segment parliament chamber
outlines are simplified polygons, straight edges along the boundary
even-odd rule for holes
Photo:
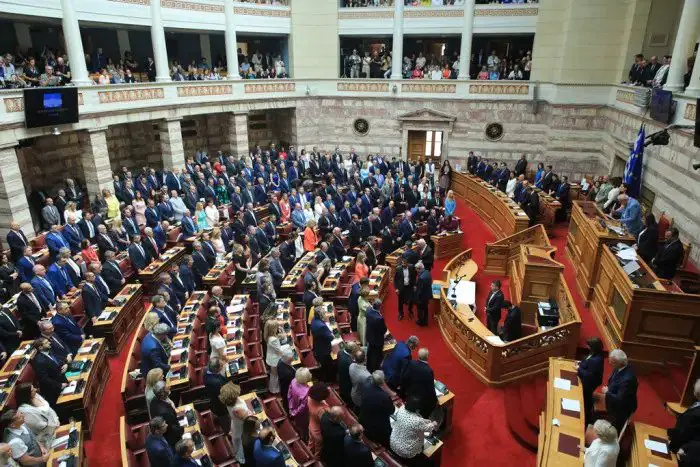
[[[0,462],[2,466],[215,467],[611,466],[655,467],[700,465],[700,216],[697,206],[700,68],[696,65],[700,11],[699,0],[574,1],[570,0],[162,0],[0,0]]]

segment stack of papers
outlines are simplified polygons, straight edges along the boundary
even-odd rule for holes
[[[54,439],[52,444],[50,448],[55,449],[60,446],[67,444],[69,437],[70,436],[66,435]]]
[[[579,412],[581,411],[580,402],[577,400],[562,398],[562,409],[570,411]]]
[[[616,256],[623,260],[627,260],[629,261],[638,259],[637,258],[637,253],[635,249],[629,247],[625,247],[627,248],[621,249],[616,253]]]
[[[645,439],[644,444],[646,448],[654,452],[657,452],[663,454],[668,454],[668,448],[666,444],[661,442],[655,441],[649,439]]]
[[[554,381],[554,387],[557,389],[566,390],[564,391],[569,391],[571,387],[571,383],[569,380],[561,378],[555,378]]]
[[[72,394],[75,392],[77,385],[77,380],[73,380],[75,381],[71,381],[67,387],[63,389],[61,394],[64,395]]]
[[[81,347],[78,351],[77,353],[80,354],[86,354],[91,352],[92,350],[92,346],[88,346],[86,347]]]

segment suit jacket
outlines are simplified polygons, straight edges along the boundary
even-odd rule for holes
[[[199,281],[207,274],[210,268],[207,260],[202,250],[198,251],[194,251],[192,256],[194,261],[192,271]]]
[[[83,334],[82,329],[71,316],[65,316],[57,313],[51,320],[54,327],[54,332],[69,348],[71,353],[75,355],[82,344],[83,340]]]
[[[110,296],[113,296],[120,291],[122,287],[122,283],[123,275],[119,266],[115,260],[103,262],[102,276],[109,288],[110,292]]]
[[[159,257],[160,251],[156,243],[154,244],[156,240],[155,238],[151,238],[144,236],[141,244],[147,253],[150,259],[153,260],[157,259]]]
[[[177,414],[175,410],[168,402],[155,398],[150,403],[150,412],[151,418],[159,416],[163,418],[167,424],[167,430],[164,434],[164,437],[172,447],[183,437],[184,429],[179,425]]]
[[[37,352],[31,363],[35,374],[38,378],[40,393],[51,406],[55,406],[57,400],[62,390],[61,385],[68,382],[65,375],[61,371],[61,367],[62,363],[54,356],[48,356],[43,352]]]
[[[10,248],[13,262],[17,262],[18,259],[23,256],[25,247],[29,245],[26,235],[20,229],[18,232],[11,230],[7,235],[6,239]]]
[[[405,399],[413,396],[418,397],[421,401],[421,414],[426,418],[437,405],[437,398],[434,386],[434,375],[433,371],[427,363],[419,360],[411,360],[408,364],[401,380],[401,392],[405,394]]]
[[[514,168],[514,173],[515,171],[516,179],[520,174],[525,174],[527,167],[527,160],[523,159],[519,159]]]
[[[331,343],[333,339],[333,335],[326,323],[315,315],[311,323],[311,333],[313,337],[313,352],[316,359],[320,361],[330,355],[331,351]]]
[[[645,262],[650,263],[657,253],[659,248],[658,241],[659,233],[657,224],[647,227],[641,231],[637,238],[637,253],[643,258]]]
[[[196,286],[192,269],[185,264],[181,263],[179,269],[180,273],[180,277],[187,291],[191,294],[195,290]]]
[[[588,357],[580,361],[577,373],[582,382],[583,391],[592,394],[594,390],[602,384],[604,367],[604,356],[600,353],[588,355]]]
[[[295,368],[280,359],[277,365],[277,373],[278,375],[283,404],[285,408],[288,408],[288,399],[287,399],[289,387],[292,381],[295,377]]]
[[[614,371],[609,378],[608,383],[608,391],[605,395],[606,410],[614,415],[616,419],[621,422],[635,412],[637,407],[637,396],[638,380],[631,366],[628,365],[622,369]]]
[[[55,304],[56,298],[56,291],[53,286],[49,287],[50,283],[45,275],[43,279],[36,275],[30,282],[34,290],[34,294],[38,299],[42,307],[42,309],[47,310],[49,306]],[[48,281],[49,285],[46,285]]]
[[[42,212],[42,218],[47,229],[48,229],[53,225],[61,225],[61,217],[59,212],[57,208],[54,206],[45,205],[42,209],[41,214]]]
[[[254,453],[255,465],[258,467],[285,467],[284,459],[280,451],[278,451],[274,446],[267,446],[262,443],[260,439],[256,439],[254,442]]]
[[[36,264],[35,260],[31,257],[23,256],[15,263],[19,278],[19,283],[25,282],[29,282],[34,277],[33,268]]]
[[[375,309],[372,307],[366,311],[366,324],[365,339],[368,346],[377,347],[382,348],[384,343],[384,336],[387,330],[387,329],[384,317]]]
[[[142,341],[141,346],[141,352],[142,356],[140,366],[141,374],[145,376],[152,368],[160,368],[167,374],[170,368],[169,361],[169,356],[165,351],[160,342],[149,332]]]
[[[136,270],[141,270],[145,268],[151,261],[149,254],[145,247],[143,243],[139,244],[143,252],[134,244],[130,245],[128,249],[129,258],[133,266]]]
[[[390,354],[385,357],[382,366],[387,382],[393,387],[396,388],[400,383],[402,375],[412,358],[410,349],[404,341],[398,341]]]
[[[428,270],[425,270],[417,277],[415,301],[422,304],[429,302],[433,295],[432,292],[432,278]]]
[[[108,297],[102,293],[96,283],[91,284],[87,284],[83,287],[82,292],[83,301],[86,315],[90,318],[97,317],[102,313],[107,302]]]
[[[491,291],[487,297],[485,305],[486,311],[492,318],[500,320],[502,307],[503,309],[504,296],[502,291],[499,290],[495,292]]]
[[[320,426],[323,442],[321,452],[321,459],[327,466],[341,466],[344,462],[344,441],[346,430],[341,421],[337,423],[332,421],[329,413],[324,413],[320,419]]]
[[[173,466],[175,461],[175,455],[173,449],[168,442],[163,436],[157,436],[150,433],[146,438],[144,446],[151,466]]]
[[[381,387],[377,386],[370,380],[363,383],[362,396],[362,403],[360,408],[359,421],[363,427],[368,438],[376,442],[381,442],[388,439],[391,432],[390,417],[394,412],[394,405],[390,395]]]
[[[349,404],[352,401],[351,396],[352,384],[349,373],[349,368],[353,361],[353,357],[343,349],[338,354],[338,372],[339,394],[344,401]]]
[[[503,327],[503,336],[505,341],[508,342],[519,339],[522,335],[521,310],[517,307],[513,307],[507,312]]]
[[[100,260],[104,262],[104,255],[106,251],[111,251],[115,252],[115,254],[119,252],[117,243],[108,233],[102,234],[98,233],[96,241],[99,251]]]
[[[45,314],[46,309],[43,309],[40,305],[39,307],[28,297],[30,296],[20,293],[16,301],[18,311],[20,315],[23,330],[23,340],[36,338],[39,334],[38,325],[38,321],[42,319]]]
[[[69,247],[68,243],[65,239],[60,232],[51,232],[46,235],[46,244],[52,256],[56,258],[61,247]]]
[[[161,219],[160,214],[158,210],[155,206],[152,208],[147,208],[145,212],[146,223],[148,227],[153,227],[158,224]]]
[[[54,356],[64,365],[67,361],[67,356],[72,353],[70,347],[58,336],[55,333],[48,337],[41,335],[48,340],[51,345],[51,354]]]
[[[684,447],[687,443],[700,441],[700,407],[697,402],[677,418],[675,427],[668,429],[669,443],[669,447],[671,451],[675,452]]]
[[[80,229],[82,234],[84,238],[92,240],[97,233],[97,230],[92,222],[87,220],[86,218],[82,218],[77,224]],[[90,235],[92,230],[92,236]]]
[[[80,228],[78,224],[66,224],[62,230],[62,234],[64,238],[68,243],[72,253],[74,254],[78,253],[81,249],[81,243],[84,237]]]
[[[415,223],[413,221],[409,222],[406,218],[401,223],[399,229],[400,235],[403,242],[405,242],[411,239],[413,235],[416,231]]]
[[[66,294],[73,286],[72,282],[65,267],[61,267],[56,263],[52,263],[49,267],[46,275],[57,295],[62,296]]]
[[[348,434],[345,438],[344,443],[345,467],[371,467],[375,466],[371,450],[360,440],[354,440]]]
[[[220,373],[212,373],[207,369],[204,376],[204,383],[205,389],[209,398],[211,411],[218,416],[225,416],[229,414],[226,407],[219,399],[219,394],[222,386],[228,382],[228,379]]]
[[[0,311],[0,341],[4,346],[9,356],[18,348],[22,339],[17,336],[17,331],[21,331],[23,328],[19,321],[15,318],[13,314],[7,311]]]
[[[683,246],[679,239],[666,244],[660,248],[653,262],[654,268],[654,272],[661,278],[668,279],[672,279],[676,272],[676,270],[682,259],[684,254]]]
[[[423,263],[425,267],[428,271],[432,270],[433,265],[434,261],[434,253],[432,249],[427,245],[422,253],[420,253],[420,259]]]

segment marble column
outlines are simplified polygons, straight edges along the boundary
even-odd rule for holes
[[[151,37],[153,49],[154,60],[156,68],[156,82],[164,82],[171,81],[164,29],[161,14],[161,4],[160,0],[151,0],[150,4],[151,16]]]
[[[403,48],[404,12],[404,2],[400,0],[395,0],[394,5],[393,35],[392,58],[392,68],[391,79],[402,79],[403,53]]]
[[[687,53],[690,47],[698,38],[698,27],[700,20],[700,0],[685,0],[678,27],[672,55],[672,63],[668,72],[667,80],[664,89],[675,91],[679,91],[683,90],[684,84],[684,74],[686,73]]]
[[[28,238],[32,238],[35,234],[26,192],[20,171],[19,163],[16,151],[17,141],[10,144],[0,145],[0,237],[4,240],[10,229],[10,225],[13,221],[18,223]]]
[[[179,169],[184,168],[186,162],[185,158],[181,127],[181,119],[176,118],[174,119],[167,119],[159,123],[159,128],[162,157],[162,162],[164,170]]]
[[[688,86],[685,91],[685,94],[690,95],[697,97],[700,97],[700,60],[696,56],[696,61],[694,62],[694,66],[691,74],[691,78]],[[697,41],[700,41],[700,37],[698,37]]]
[[[234,12],[233,0],[224,0],[225,22],[225,42],[227,66],[227,79],[240,79],[237,49],[238,51],[237,43],[236,28]]]
[[[61,0],[62,14],[62,27],[68,54],[72,83],[78,86],[84,86],[92,84],[88,74],[82,42],[79,24],[72,0]]]
[[[202,57],[206,58],[207,62],[208,62],[210,67],[214,66],[211,53],[210,37],[209,34],[199,34],[200,46],[200,52]]]
[[[229,134],[230,150],[233,155],[243,156],[249,154],[250,150],[248,135],[248,112],[234,112],[229,115]]]
[[[106,188],[113,190],[112,170],[109,157],[106,132],[108,127],[98,127],[80,133],[81,156],[83,171],[83,177],[85,181],[90,202],[94,201],[96,195]]]
[[[123,57],[126,51],[131,51],[131,48],[129,34],[129,30],[123,29],[117,29],[117,40],[121,56]]]
[[[475,0],[465,0],[464,7],[464,22],[462,31],[460,53],[460,57],[458,79],[470,79],[471,50],[473,30],[475,4]]]

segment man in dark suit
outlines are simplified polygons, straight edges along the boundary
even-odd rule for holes
[[[347,251],[344,245],[341,235],[341,230],[339,227],[335,227],[332,232],[331,245],[331,249],[336,260],[342,260],[343,257],[347,255]]]
[[[81,243],[84,238],[82,232],[77,223],[74,214],[69,214],[66,225],[64,227],[62,234],[64,238],[68,243],[72,254],[75,254],[81,251]]]
[[[434,260],[434,254],[433,250],[429,247],[424,239],[419,239],[416,243],[419,256],[420,260],[424,265],[426,270],[431,271],[433,266]]]
[[[596,393],[594,396],[604,399],[606,410],[614,427],[620,432],[627,419],[636,411],[637,405],[637,395],[638,381],[635,372],[628,363],[627,356],[622,350],[616,349],[609,352],[608,360],[613,370],[607,385],[602,387],[602,395]]]
[[[577,373],[582,383],[584,405],[586,421],[593,422],[593,410],[594,412],[593,395],[594,391],[602,384],[604,367],[603,345],[600,339],[596,337],[592,337],[587,340],[587,344],[589,348],[589,354],[577,364]]]
[[[428,326],[428,305],[433,296],[432,289],[432,278],[430,272],[426,270],[422,262],[419,261],[415,266],[417,277],[415,292],[415,301],[418,315],[416,323],[420,326]]]
[[[525,212],[528,216],[529,220],[529,226],[531,227],[537,224],[537,220],[539,213],[539,194],[530,186],[526,189],[524,197],[524,201],[521,205]]]
[[[652,265],[657,276],[660,278],[671,280],[675,276],[677,268],[684,256],[684,249],[679,237],[679,232],[677,228],[672,227],[667,230],[665,235],[666,241],[663,247],[661,247],[652,261]]]
[[[361,396],[362,400],[359,417],[360,422],[364,428],[366,436],[371,440],[389,449],[389,443],[391,432],[390,417],[394,412],[394,405],[390,396],[383,388],[385,381],[385,375],[381,370],[377,370],[372,373],[371,378],[364,382]]]
[[[16,300],[17,309],[20,315],[21,327],[23,330],[23,340],[34,339],[40,335],[38,327],[38,323],[43,317],[48,308],[44,309],[40,301],[34,292],[32,285],[28,283],[22,283],[20,286],[20,293]]]
[[[136,234],[132,239],[132,244],[129,246],[128,251],[129,257],[133,267],[136,271],[140,271],[146,268],[146,266],[151,263],[151,259],[141,242],[141,235]]]
[[[0,308],[0,342],[3,345],[8,356],[10,355],[18,348],[23,336],[22,325],[17,320],[11,312],[3,308]]]
[[[112,251],[105,252],[105,256],[102,269],[102,276],[108,287],[110,292],[109,296],[113,297],[115,295],[121,290],[125,283],[125,279],[119,265],[114,258],[116,254]]]
[[[333,339],[333,334],[326,324],[326,312],[314,304],[315,313],[311,323],[311,334],[313,338],[313,353],[315,358],[319,363],[321,367],[320,379],[323,381],[332,381],[333,363],[331,356],[331,343]]]
[[[494,335],[498,335],[498,324],[501,318],[501,311],[504,305],[504,296],[501,290],[501,284],[500,280],[494,280],[491,284],[491,289],[485,303],[485,311],[487,322],[487,327]]]
[[[219,396],[222,386],[226,384],[229,380],[222,374],[224,363],[218,358],[213,356],[209,361],[204,377],[204,386],[210,402],[210,408],[218,424],[225,431],[229,431],[231,424],[230,416],[226,407],[220,400]]]
[[[96,237],[96,242],[99,249],[100,259],[104,261],[106,251],[111,251],[118,254],[118,247],[116,243],[109,234],[104,224],[98,227],[98,233]]]
[[[26,247],[29,246],[29,242],[25,234],[20,228],[19,223],[12,221],[10,224],[10,230],[6,237],[8,245],[10,249],[12,261],[16,263],[23,254]]]
[[[554,179],[551,165],[547,165],[541,181],[541,187],[544,192],[548,193],[553,183]]]
[[[173,448],[163,436],[168,430],[168,425],[162,417],[158,416],[151,419],[149,425],[150,433],[146,438],[144,446],[151,466],[175,466],[175,457]]]
[[[351,330],[356,333],[357,330],[357,320],[359,312],[358,305],[358,301],[361,293],[361,289],[369,284],[369,279],[366,277],[357,282],[352,285],[350,293],[348,299],[348,310],[350,313],[350,320]]]
[[[372,452],[362,441],[363,430],[361,424],[355,424],[349,428],[348,433],[344,441],[345,465],[356,467],[373,467],[375,464],[372,456]]]
[[[353,361],[353,355],[359,348],[358,343],[351,341],[347,342],[344,342],[338,354],[338,372],[339,394],[342,400],[350,407],[352,407],[352,400],[351,396],[352,384],[349,373],[349,368]]]
[[[420,400],[420,413],[424,418],[428,418],[437,405],[437,398],[434,385],[434,374],[428,363],[429,352],[425,347],[418,350],[418,359],[410,361],[407,366],[401,381],[401,393],[404,399],[415,397]]]
[[[678,416],[674,427],[668,429],[669,443],[669,449],[677,454],[680,450],[687,451],[686,444],[693,442],[700,442],[700,401],[700,378],[694,382],[693,393],[696,400],[686,411]]]
[[[74,355],[71,350],[71,348],[56,335],[54,327],[51,321],[47,320],[43,320],[39,322],[40,333],[42,337],[48,340],[51,346],[51,353],[62,363],[70,363]]]
[[[168,425],[163,435],[169,445],[173,447],[182,437],[184,430],[180,424],[175,410],[169,398],[170,391],[164,381],[160,381],[154,385],[153,391],[155,396],[150,403],[150,416],[153,418],[158,417],[162,417]]]
[[[264,428],[258,433],[258,438],[254,442],[253,454],[255,461],[255,465],[259,467],[282,467],[286,465],[282,454],[274,445],[276,442],[276,434],[273,428]]]
[[[110,301],[108,294],[99,287],[95,280],[96,276],[94,272],[87,272],[85,276],[85,282],[82,288],[82,296],[86,314],[93,324],[97,323],[97,319],[104,310],[105,307]]]
[[[210,268],[208,261],[203,251],[203,248],[201,243],[196,240],[193,244],[193,252],[192,257],[193,261],[192,270],[194,278],[196,284],[201,284],[202,279],[208,272]]]
[[[142,358],[140,365],[141,375],[145,376],[152,368],[161,368],[166,375],[170,369],[169,360],[169,356],[164,347],[164,343],[166,343],[170,329],[166,324],[160,323],[153,327],[153,330],[144,337],[141,343],[141,350]]]
[[[392,390],[398,390],[401,382],[401,377],[412,358],[412,351],[419,347],[419,339],[415,336],[411,336],[405,341],[397,341],[396,345],[384,359],[382,367],[387,383]]]
[[[38,378],[40,392],[43,398],[53,407],[64,388],[68,385],[68,381],[65,375],[67,368],[66,364],[52,354],[50,342],[44,338],[38,338],[33,343],[36,353],[31,363],[35,374]]]
[[[36,297],[39,301],[44,312],[55,305],[56,299],[59,295],[58,293],[46,276],[46,270],[43,265],[37,264],[34,268],[34,277],[30,282]]]
[[[401,222],[399,230],[402,241],[405,242],[411,240],[416,233],[416,229],[415,225],[412,221],[412,216],[410,211],[406,211],[404,217],[403,221]]]
[[[288,348],[284,349],[276,367],[280,386],[280,394],[282,397],[282,402],[286,412],[288,412],[288,391],[291,384],[295,377],[296,371],[292,364],[294,357],[293,351]]]
[[[82,328],[78,325],[72,316],[69,306],[64,302],[57,303],[56,314],[51,320],[54,329],[54,333],[69,347],[71,354],[76,355],[85,338]]]
[[[93,217],[91,213],[85,212],[82,219],[78,223],[78,225],[84,238],[92,242],[95,237],[96,233],[96,229],[94,224],[92,221]]]
[[[340,466],[344,464],[344,441],[346,430],[342,421],[343,409],[339,406],[333,406],[320,417],[320,426],[323,443],[321,453],[321,460],[328,466]]]
[[[20,283],[25,282],[30,282],[34,276],[33,269],[36,264],[36,261],[32,255],[32,246],[27,246],[24,251],[24,255],[15,263],[18,274],[18,278]]]
[[[384,337],[387,330],[385,320],[381,312],[382,301],[379,299],[375,299],[371,307],[366,311],[366,326],[365,337],[367,348],[367,362],[366,364],[368,371],[372,372],[379,369],[381,365],[383,354]]]
[[[518,339],[522,336],[521,313],[520,309],[509,301],[504,301],[503,306],[506,310],[506,315],[501,335],[503,340],[507,342],[513,341]]]
[[[514,168],[514,172],[517,178],[518,176],[526,174],[527,166],[527,161],[526,156],[527,155],[523,154],[516,164]]]

